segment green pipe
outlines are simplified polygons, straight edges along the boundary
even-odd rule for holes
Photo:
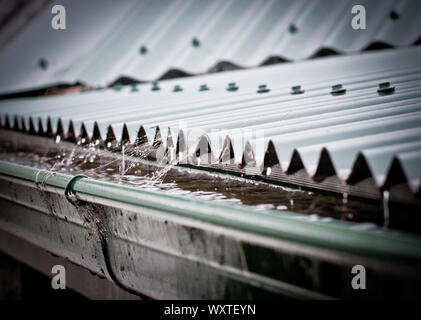
[[[311,221],[302,215],[291,213],[280,213],[268,211],[257,211],[250,207],[225,204],[182,197],[156,192],[141,190],[126,186],[86,178],[82,178],[73,182],[73,191],[82,199],[84,195],[94,197],[94,201],[100,203],[104,199],[167,212],[175,215],[187,217],[225,227],[298,243],[332,250],[382,259],[421,263],[421,237],[415,235],[376,228],[368,230],[358,229],[358,224],[339,221]],[[72,180],[73,176],[28,167],[0,161],[0,174],[28,181],[41,183],[46,186],[62,189],[63,193],[68,183]]]

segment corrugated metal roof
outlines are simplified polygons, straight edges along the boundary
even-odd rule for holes
[[[330,51],[352,53],[380,44],[384,46],[409,46],[421,37],[421,3],[415,0],[368,0],[262,1],[249,0],[215,1],[182,0],[176,1],[134,1],[97,1],[60,1],[67,9],[67,30],[56,31],[50,27],[51,16],[50,9],[54,2],[18,37],[0,54],[0,65],[2,72],[0,79],[0,93],[8,92],[67,82],[83,81],[95,85],[105,85],[121,77],[128,77],[139,80],[154,80],[175,71],[191,74],[199,74],[220,68],[222,63],[243,67],[253,67],[269,61],[300,60]],[[352,30],[351,25],[351,7],[356,4],[365,5],[367,12],[367,30]]]
[[[0,2],[0,49],[13,38],[18,32],[22,30],[25,26],[33,17],[37,15],[42,8],[48,4],[49,0],[34,0],[30,1],[20,0],[4,0]]]
[[[136,146],[145,141],[153,142],[150,158],[227,171],[250,176],[257,175],[265,179],[378,199],[384,187],[389,190],[400,184],[399,197],[420,195],[421,159],[421,48],[377,52],[345,57],[337,57],[273,66],[250,70],[240,70],[181,79],[166,80],[158,83],[124,87],[64,96],[4,101],[0,103],[3,126],[51,136],[59,135],[73,141],[79,136],[79,142],[96,141],[97,145],[112,149],[121,150],[118,140]],[[139,150],[127,147],[125,151],[139,156]],[[21,124],[20,115],[25,119]]]

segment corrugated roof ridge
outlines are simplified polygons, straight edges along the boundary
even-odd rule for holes
[[[331,192],[348,193],[353,194],[352,188],[359,185],[368,180],[375,180],[368,160],[363,153],[359,152],[353,164],[348,178],[342,180],[338,175],[328,149],[323,148],[320,152],[315,173],[310,175],[303,162],[299,151],[294,148],[287,170],[283,171],[280,165],[276,148],[272,141],[269,141],[265,154],[263,163],[257,163],[254,156],[253,146],[247,141],[242,154],[242,162],[234,163],[234,153],[230,137],[226,136],[224,145],[218,157],[214,156],[210,139],[206,134],[202,135],[193,152],[186,157],[188,152],[183,130],[179,129],[174,154],[170,157],[169,148],[174,149],[172,134],[169,127],[166,142],[163,140],[159,126],[156,127],[155,136],[152,145],[148,141],[143,126],[139,126],[138,138],[132,144],[126,126],[123,125],[120,142],[116,137],[113,127],[109,125],[104,141],[98,125],[95,121],[91,140],[95,148],[108,150],[112,152],[121,152],[121,147],[125,145],[129,153],[149,160],[158,161],[162,164],[169,162],[175,164],[185,164],[197,167],[209,167],[220,168],[227,172],[238,173],[248,176],[250,172],[258,173],[266,181],[284,180],[279,178],[279,174],[284,176],[285,180],[290,182],[294,180],[294,175],[306,175],[313,183],[313,187],[321,186],[327,180]],[[69,129],[65,133],[61,119],[58,120],[57,127],[54,132],[50,116],[47,119],[47,135],[41,126],[36,133],[32,124],[29,129],[16,122],[10,127],[10,115],[5,115],[6,122],[1,129],[17,131],[28,134],[46,136],[52,138],[60,136],[62,140],[67,140],[76,144],[85,145],[89,139],[84,123],[82,123],[79,137],[75,138],[74,133],[73,122],[69,122]],[[418,197],[419,190],[411,189],[404,167],[399,157],[395,156],[391,162],[383,184],[377,185],[379,194],[384,191],[392,188],[396,185],[404,184],[413,192],[412,196]],[[141,146],[148,149],[148,153],[141,153],[131,152],[129,148],[137,148]],[[338,187],[328,179],[332,177],[339,181]],[[272,170],[275,166],[278,177],[272,177]],[[31,116],[28,121],[33,122]],[[357,196],[365,196],[361,193]]]

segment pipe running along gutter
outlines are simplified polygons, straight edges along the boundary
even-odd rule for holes
[[[305,216],[293,213],[278,213],[267,211],[257,211],[246,206],[234,206],[149,191],[141,190],[130,187],[83,177],[75,178],[70,175],[47,171],[0,161],[0,175],[38,184],[61,191],[65,194],[65,189],[69,190],[81,200],[100,204],[112,202],[116,207],[120,203],[159,210],[179,216],[186,217],[224,227],[311,246],[315,246],[337,251],[390,260],[395,260],[421,263],[421,238],[414,235],[377,228],[365,230],[354,223],[335,221],[311,221]]]

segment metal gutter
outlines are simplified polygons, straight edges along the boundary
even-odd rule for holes
[[[339,221],[319,222],[310,221],[292,213],[279,214],[270,212],[254,211],[241,206],[231,206],[178,197],[160,193],[147,191],[87,178],[83,178],[74,182],[71,187],[81,200],[87,200],[101,204],[105,200],[109,200],[163,211],[178,215],[196,219],[218,225],[305,244],[318,246],[345,252],[373,255],[383,258],[417,260],[421,259],[421,252],[416,250],[421,244],[419,237],[405,236],[398,233],[381,231],[380,228],[374,232],[359,231],[354,232],[355,227]],[[45,188],[64,189],[74,177],[61,174],[8,163],[0,161],[0,174],[40,184]]]
[[[208,298],[243,297],[257,288],[268,293],[299,297],[346,296],[356,294],[348,291],[340,293],[325,288],[326,278],[322,281],[324,285],[312,283],[314,279],[321,276],[316,266],[325,265],[335,265],[341,273],[349,274],[352,264],[363,264],[370,270],[390,279],[410,277],[412,281],[401,279],[411,287],[418,285],[418,270],[421,260],[419,248],[421,241],[419,237],[375,228],[367,230],[355,224],[333,221],[313,221],[301,215],[255,211],[248,207],[231,206],[167,195],[85,178],[74,180],[71,188],[77,197],[68,201],[63,193],[73,177],[66,175],[0,162],[1,184],[0,196],[4,210],[0,216],[0,228],[42,246],[47,250],[69,258],[73,261],[117,281],[124,287],[152,297],[195,297],[199,292]],[[290,273],[299,272],[292,267],[280,276],[265,263],[275,266],[292,254],[298,262],[306,257],[310,275],[302,276],[309,281],[304,287]],[[194,281],[211,281],[186,288],[173,281],[193,281],[193,277],[205,269],[209,270],[209,279],[198,278]],[[231,292],[232,286],[237,287],[240,282],[242,289],[236,295]],[[182,265],[190,272],[180,274]],[[211,285],[213,275],[221,278]],[[171,280],[164,275],[173,272]],[[210,290],[213,286],[218,286],[217,292]],[[264,255],[257,259],[256,255]]]
[[[300,216],[290,213],[280,214],[269,212],[255,211],[239,206],[231,206],[172,196],[155,192],[148,192],[124,186],[87,178],[83,178],[73,183],[72,189],[80,199],[100,203],[104,200],[109,200],[163,211],[231,228],[296,242],[324,247],[341,251],[371,255],[393,259],[421,259],[421,253],[414,249],[421,244],[419,237],[405,237],[398,233],[377,231],[376,233],[360,231],[355,233],[349,225],[337,221],[321,222],[310,222]],[[73,177],[43,170],[37,170],[29,167],[14,165],[0,161],[0,174],[6,175],[25,180],[47,187],[58,188],[64,190]],[[387,240],[391,242],[386,245]]]
[[[75,291],[92,300],[139,300],[139,296],[131,294],[120,288],[113,282],[102,276],[100,276],[87,269],[76,264],[72,261],[47,251],[43,248],[35,245],[18,237],[14,236],[7,232],[0,230],[0,251],[22,263],[34,269],[50,278],[52,266],[57,265],[61,265],[65,267],[66,273],[66,283],[67,287]]]

